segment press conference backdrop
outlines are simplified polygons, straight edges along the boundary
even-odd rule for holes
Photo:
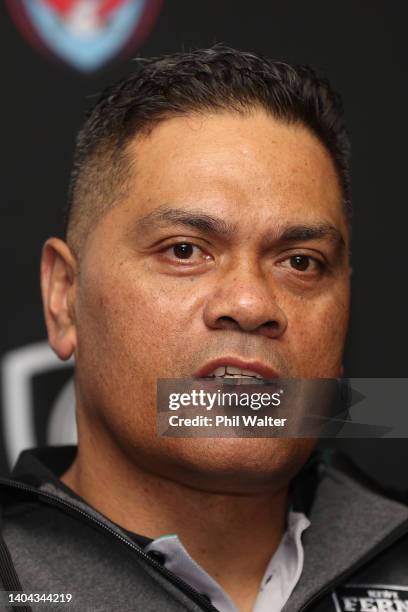
[[[264,0],[103,0],[10,0],[0,3],[1,121],[1,267],[0,338],[1,380],[0,473],[6,473],[21,448],[48,443],[68,443],[76,440],[72,383],[72,363],[60,363],[47,346],[39,289],[39,262],[42,243],[49,235],[62,235],[62,218],[75,136],[87,108],[104,85],[132,70],[131,57],[152,55],[206,46],[219,42],[289,62],[310,64],[330,77],[333,84],[343,95],[353,146],[354,221],[353,240],[352,318],[346,358],[346,375],[357,377],[407,377],[408,332],[406,292],[407,276],[407,236],[406,155],[408,93],[405,2],[301,0],[284,1]],[[373,440],[344,440],[333,443],[349,452],[359,465],[385,484],[407,490],[408,440]]]

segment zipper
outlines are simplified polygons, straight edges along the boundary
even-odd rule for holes
[[[130,540],[127,539],[107,525],[67,500],[64,500],[52,494],[19,482],[0,478],[0,486],[15,488],[42,498],[51,505],[63,507],[67,509],[72,513],[78,515],[82,515],[87,521],[97,525],[102,529],[108,532],[128,547],[132,548],[134,552],[173,584],[186,594],[206,612],[219,612],[219,610],[208,601],[206,597],[202,595],[196,590],[172,572],[156,561]]]
[[[403,535],[408,533],[408,521],[406,521],[394,529],[394,530],[357,562],[335,578],[314,595],[300,608],[298,612],[305,612],[311,606],[324,596],[334,590],[336,586],[340,585],[349,577],[368,563],[380,553],[384,551]]]

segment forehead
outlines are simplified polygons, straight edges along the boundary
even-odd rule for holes
[[[255,111],[250,114],[226,113],[177,117],[162,121],[148,135],[136,138],[127,149],[133,163],[133,172],[126,208],[129,213],[142,216],[163,205],[200,206],[242,222],[246,220],[258,222],[288,220],[295,222],[326,221],[341,226],[346,226],[339,180],[330,155],[321,142],[304,125],[288,124],[274,118],[261,111]]]

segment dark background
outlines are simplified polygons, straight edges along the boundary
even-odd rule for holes
[[[408,333],[406,292],[407,272],[406,238],[408,217],[406,198],[406,152],[408,93],[405,2],[369,2],[313,0],[304,1],[244,0],[166,0],[147,40],[133,54],[150,55],[209,45],[219,42],[295,63],[307,63],[328,75],[333,85],[342,93],[353,147],[354,236],[353,241],[353,293],[351,326],[346,358],[346,374],[355,377],[406,377]],[[2,170],[0,215],[1,247],[1,302],[0,357],[11,350],[46,338],[39,289],[39,262],[42,243],[49,235],[61,235],[63,206],[65,201],[75,134],[81,124],[85,109],[104,85],[132,69],[131,60],[115,60],[96,73],[84,75],[34,49],[23,39],[2,2],[0,7],[1,129]],[[355,440],[335,442],[351,453],[360,465],[385,483],[408,489],[408,441],[394,440]],[[3,445],[0,451],[0,472],[7,469]],[[40,423],[36,429],[39,443],[44,441]],[[39,414],[47,414],[43,406]]]

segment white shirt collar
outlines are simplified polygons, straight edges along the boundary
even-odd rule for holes
[[[254,607],[252,612],[280,612],[289,598],[301,575],[303,569],[304,555],[301,537],[304,530],[310,526],[310,521],[302,512],[289,511],[288,517],[287,528],[278,547],[269,562],[262,580]],[[222,588],[189,554],[182,544],[177,535],[168,535],[156,539],[148,544],[145,548],[145,552],[158,551],[165,556],[164,566],[177,575],[199,592],[208,596],[215,607],[221,612],[237,612],[237,608],[231,598]]]

